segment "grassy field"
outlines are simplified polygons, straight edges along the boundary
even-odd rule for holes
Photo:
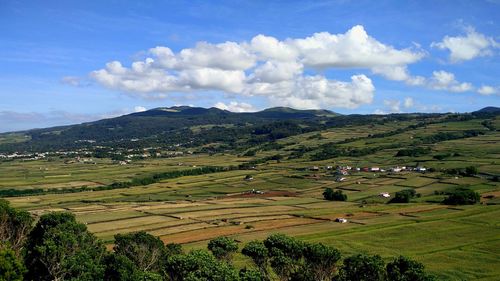
[[[291,150],[301,145],[314,148],[324,144],[349,138],[361,138],[342,145],[348,147],[367,147],[398,143],[403,147],[410,147],[416,138],[431,135],[437,132],[484,129],[477,120],[435,124],[387,137],[367,138],[369,132],[388,132],[411,124],[407,122],[324,130],[321,139],[310,137],[318,133],[310,133],[279,140],[285,147],[279,150],[259,151],[253,159],[232,154],[200,155],[142,160],[123,166],[106,159],[93,159],[97,164],[71,163],[63,159],[0,162],[0,188],[37,188],[56,189],[104,185],[154,173],[205,166],[229,166],[280,153],[285,156],[283,161],[271,161],[258,165],[255,170],[235,170],[204,175],[175,178],[144,186],[110,190],[7,198],[13,205],[38,215],[51,211],[71,211],[97,235],[111,245],[115,234],[143,230],[160,237],[163,241],[182,243],[187,249],[205,247],[209,239],[222,235],[232,236],[243,243],[255,239],[262,239],[274,232],[285,233],[307,241],[322,242],[338,247],[344,256],[359,252],[379,254],[388,259],[401,253],[424,263],[431,272],[446,280],[498,280],[500,255],[496,249],[500,248],[500,184],[491,180],[491,174],[500,175],[500,132],[491,132],[475,137],[440,142],[430,145],[432,153],[417,157],[394,157],[398,149],[385,149],[364,157],[342,157],[313,162],[308,158],[314,151],[296,159],[286,159]],[[387,173],[351,172],[343,182],[336,182],[332,171],[324,169],[328,165],[349,165],[357,167],[379,166],[385,168],[398,165],[422,165],[437,171],[423,174],[415,172]],[[460,187],[467,187],[483,194],[481,205],[453,207],[438,203],[445,197],[435,193],[454,189]],[[383,192],[394,193],[404,189],[413,189],[422,196],[407,204],[386,204],[388,200],[378,196]],[[481,174],[471,177],[446,175],[438,170],[445,168],[461,168],[475,165]],[[348,196],[348,202],[324,201],[322,193],[326,187],[343,190]],[[434,159],[434,154],[455,153],[440,160]],[[239,254],[235,263],[242,266],[248,261]],[[349,223],[341,224],[334,221],[338,217],[348,218]],[[320,166],[320,171],[310,171],[311,166]],[[265,194],[247,194],[254,189]],[[250,181],[244,180],[246,175],[252,175],[254,179]]]

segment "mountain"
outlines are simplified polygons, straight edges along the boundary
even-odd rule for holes
[[[285,107],[275,107],[252,113],[236,113],[216,108],[207,108],[182,106],[162,107],[118,117],[80,124],[24,131],[5,134],[0,134],[0,153],[11,152],[38,152],[66,150],[82,150],[115,152],[121,150],[152,148],[167,149],[189,148],[207,152],[246,149],[257,145],[261,145],[291,136],[324,129],[348,126],[382,124],[388,122],[411,121],[415,123],[431,121],[441,118],[462,118],[463,120],[482,117],[487,118],[500,114],[499,108],[490,107],[468,114],[424,114],[420,113],[380,115],[342,115],[326,110],[301,110]]]
[[[481,109],[474,112],[472,113],[478,113],[499,114],[500,112],[500,108],[498,107],[488,106],[490,107],[485,107]]]
[[[109,119],[105,119],[81,124],[40,129],[36,129],[14,133],[23,137],[14,138],[11,132],[8,139],[0,134],[0,151],[48,151],[62,149],[74,149],[92,146],[116,146],[123,147],[184,145],[189,142],[199,145],[215,142],[235,142],[241,137],[255,132],[259,135],[270,134],[271,138],[275,138],[298,133],[313,129],[320,122],[337,114],[326,110],[300,110],[282,107],[269,109],[252,113],[236,113],[216,108],[207,108],[183,106],[176,106],[172,107],[162,107]],[[6,139],[27,140],[9,143]],[[282,130],[277,133],[279,126]]]

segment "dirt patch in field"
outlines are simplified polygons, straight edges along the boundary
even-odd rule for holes
[[[481,202],[487,202],[491,200],[496,199],[500,197],[500,191],[491,191],[493,192],[488,192],[481,194]]]
[[[249,193],[243,193],[228,195],[227,198],[245,198],[274,197],[296,197],[298,196],[297,192],[283,191],[267,191],[261,194],[260,194],[248,192]]]
[[[177,243],[185,243],[202,241],[214,238],[220,236],[226,236],[235,234],[278,229],[286,227],[304,225],[318,223],[318,221],[305,218],[290,218],[292,219],[270,220],[268,221],[252,222],[253,229],[246,229],[245,225],[214,227],[185,232],[177,233],[170,235],[161,236],[160,239],[166,243],[174,242]]]

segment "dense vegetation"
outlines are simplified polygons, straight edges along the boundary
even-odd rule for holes
[[[210,241],[208,245],[209,252],[205,250],[196,250],[185,252],[179,244],[165,245],[160,239],[144,232],[138,232],[116,235],[113,252],[106,251],[103,243],[87,230],[85,225],[77,222],[73,214],[57,212],[42,215],[33,228],[30,220],[19,221],[19,217],[25,218],[27,213],[12,209],[6,201],[0,200],[0,208],[1,226],[4,233],[12,233],[11,237],[2,237],[0,244],[0,280],[173,280],[243,280],[247,281],[270,280],[315,280],[319,281],[336,280],[435,280],[426,273],[422,264],[404,257],[398,257],[386,265],[379,256],[356,255],[348,257],[341,261],[341,253],[335,248],[319,243],[306,243],[282,234],[274,234],[261,241],[256,240],[248,243],[242,248],[242,253],[251,259],[255,265],[238,270],[232,264],[232,255],[239,249],[237,241],[227,237],[219,237]]]
[[[347,195],[345,194],[343,194],[342,190],[334,190],[330,188],[326,188],[324,192],[323,191],[323,196],[326,200],[335,201],[346,201],[347,199]]]

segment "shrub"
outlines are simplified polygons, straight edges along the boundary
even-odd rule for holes
[[[480,197],[479,193],[472,191],[474,190],[466,189],[459,189],[449,193],[449,194],[447,198],[443,200],[443,203],[449,205],[472,205],[477,203],[480,201]]]
[[[326,188],[324,192],[323,193],[324,199],[332,201],[346,201],[347,199],[347,195],[345,194],[343,194],[342,190],[336,190],[334,191],[330,188]]]

